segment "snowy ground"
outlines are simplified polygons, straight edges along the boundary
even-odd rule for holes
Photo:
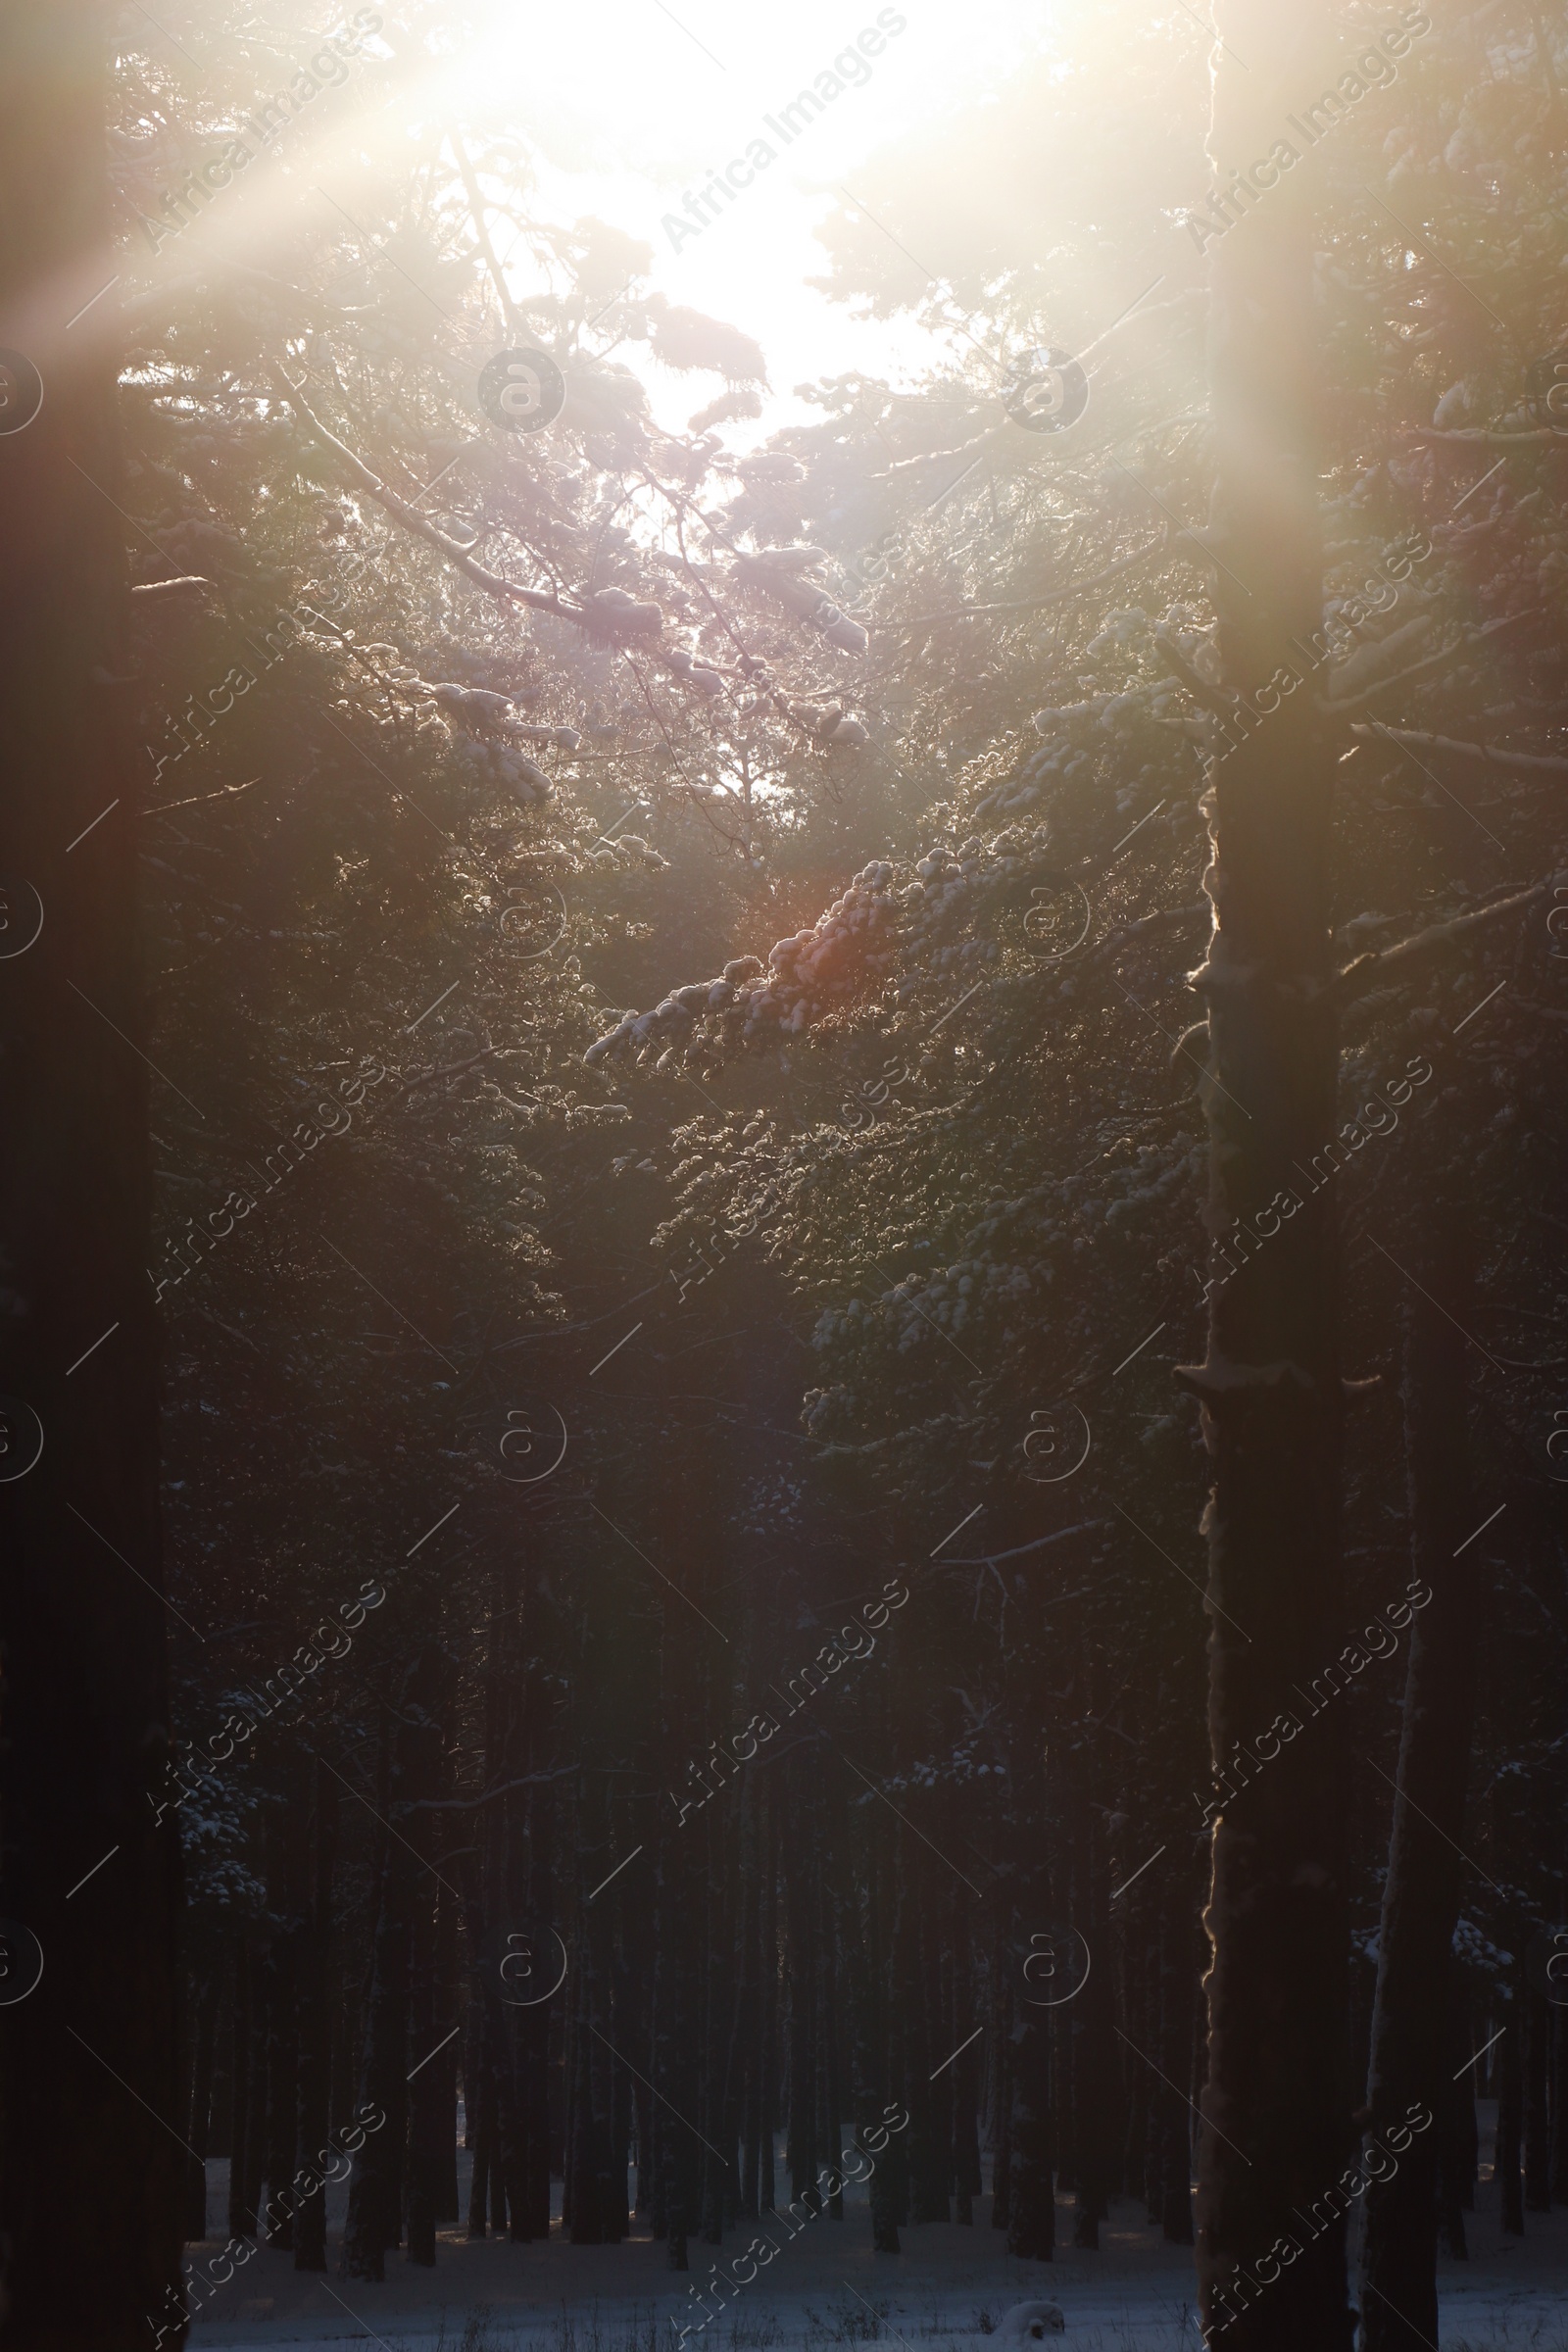
[[[1071,2250],[1072,2205],[1059,2204],[1057,2260],[1048,2266],[1010,2261],[990,2225],[988,2197],[977,2200],[975,2226],[936,2225],[904,2230],[900,2257],[874,2255],[863,2189],[847,2193],[844,2222],[814,2221],[704,2334],[688,2335],[685,2352],[816,2352],[874,2341],[906,2352],[981,2352],[985,2328],[1019,2300],[1050,2299],[1064,2311],[1063,2352],[1199,2352],[1190,2251],[1166,2246],[1138,2204],[1118,2201],[1096,2255]],[[685,2288],[642,2224],[620,2247],[574,2248],[561,2240],[558,2227],[549,2243],[468,2242],[461,2228],[442,2230],[435,2270],[416,2270],[394,2251],[382,2286],[339,2277],[334,2243],[326,2276],[296,2274],[291,2256],[260,2249],[231,2283],[201,2299],[190,2341],[196,2352],[289,2346],[293,2352],[328,2352],[353,2342],[381,2344],[384,2352],[674,2352],[670,2316],[692,2317]],[[1468,2218],[1472,2261],[1442,2264],[1441,2352],[1568,2352],[1568,2211],[1529,2216],[1524,2239],[1503,2237],[1485,2160],[1477,2212]],[[222,2246],[227,2164],[209,2164],[209,2216],[216,2237],[187,2255],[199,2278]],[[727,2265],[743,2254],[751,2230],[730,2233],[721,2248],[693,2247],[691,2279],[704,2280],[715,2256]],[[328,2226],[334,2242],[341,2229],[344,2191],[329,2191]],[[465,2202],[469,2160],[459,2156]]]

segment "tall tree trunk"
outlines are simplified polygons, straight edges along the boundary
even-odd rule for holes
[[[106,179],[107,18],[88,0],[0,0],[0,735],[7,772],[0,815],[0,1128],[6,1139],[0,1169],[0,1638],[5,1669],[0,1734],[0,1908],[10,1998],[0,2005],[0,2341],[12,2352],[68,2342],[85,2352],[147,2344],[149,2311],[177,2337],[179,2253],[187,2189],[174,1938],[179,1890],[178,1826],[164,1776],[169,1722],[159,1508],[159,1348],[150,1263],[147,1023],[138,953],[135,813],[142,797],[119,685],[130,671],[116,374],[120,328],[112,291],[68,334],[80,308],[114,282]],[[159,1081],[168,1116],[189,1108]]]
[[[295,2162],[299,2172],[314,2180],[325,2170],[319,2162],[331,2124],[329,2097],[332,2063],[332,1890],[338,1839],[338,1784],[318,1756],[314,1780],[313,1877],[309,1922],[300,1980],[300,2071]],[[327,2269],[325,2182],[302,2198],[295,2222],[295,2270],[321,2273]]]
[[[432,2064],[438,2082],[436,2102],[440,2119],[431,2153],[435,2168],[435,2217],[439,2224],[456,2225],[461,2218],[457,2159],[458,2083],[462,2038],[450,2039]],[[458,1968],[459,1899],[450,1886],[441,1886],[437,1896],[436,1952],[437,2013],[453,2019],[466,2015]]]
[[[993,2150],[991,2216],[992,2227],[1005,2230],[1009,2228],[1012,2120],[1014,2107],[1014,2003],[1012,1990],[1004,1976],[1004,1943],[999,1932],[992,1959],[992,2030],[990,2054],[994,2086],[990,2132]]]
[[[429,1881],[416,1890],[411,1960],[408,2200],[407,2205],[408,2261],[418,2267],[435,2267],[437,2256],[436,2230],[444,2142],[449,2133],[450,2117],[443,2114],[438,2043],[450,2029],[437,2003],[434,1901],[435,1882]]]
[[[272,1989],[269,1955],[258,1933],[249,1937],[247,1972],[246,2042],[243,2057],[245,2072],[245,2130],[243,2143],[235,2158],[240,2167],[240,2201],[247,2233],[255,2234],[261,2230],[267,2148],[269,2012]]]
[[[775,2210],[775,2136],[779,2107],[778,1886],[780,1860],[779,1809],[776,1783],[770,1780],[763,1846],[763,1884],[761,1900],[762,2014],[760,2059],[760,2162],[759,2187],[760,2211],[764,2214]]]
[[[1051,2035],[1048,2012],[1040,2011],[1030,2018],[1020,2011],[1012,2045],[1012,2093],[1008,2185],[1007,2252],[1013,2257],[1053,2261],[1055,2244],[1053,2122],[1049,2056]]]
[[[573,2245],[600,2244],[604,2235],[600,2189],[599,2118],[596,2112],[593,2058],[596,2044],[590,2026],[594,2019],[596,1984],[589,1925],[585,1922],[579,1930],[573,1989],[573,2008],[568,2043],[568,2064],[571,2085],[563,2210],[564,2230]],[[590,1857],[596,1864],[604,1858],[601,1846]]]
[[[1312,211],[1316,166],[1302,162],[1205,244],[1211,274],[1210,370],[1216,472],[1206,549],[1213,561],[1222,681],[1238,702],[1237,746],[1211,767],[1209,892],[1215,926],[1196,988],[1207,1010],[1209,1047],[1202,1091],[1211,1140],[1207,1227],[1241,1261],[1212,1294],[1205,1362],[1177,1375],[1199,1397],[1215,1474],[1209,1503],[1209,1733],[1216,1769],[1266,1730],[1344,1641],[1337,1530],[1342,1404],[1336,1322],[1337,1267],[1327,1195],[1306,1173],[1334,1125],[1338,1040],[1331,982],[1329,865],[1334,750],[1308,690],[1258,722],[1251,699],[1319,621],[1322,574],[1312,424],[1319,334],[1314,318]],[[1331,1710],[1226,1804],[1214,1828],[1209,1904],[1208,2069],[1199,2164],[1199,2281],[1202,2322],[1241,2352],[1348,2352],[1351,2337],[1343,2223],[1333,2223],[1291,2259],[1288,2285],[1267,2282],[1275,2240],[1302,2233],[1294,2217],[1336,2180],[1353,2146],[1346,2019],[1348,1943],[1344,1862],[1343,1713]],[[1286,115],[1315,84],[1311,44],[1327,15],[1291,0],[1220,0],[1209,156],[1221,175],[1267,156]]]
[[[481,2025],[470,2034],[469,2049],[476,2053],[474,2063],[465,2078],[466,2112],[469,2126],[469,2144],[473,2151],[466,2233],[471,2240],[486,2236],[489,2183],[495,2125],[494,2076],[484,2038],[485,2031],[481,2016]]]
[[[217,2020],[221,1983],[220,1957],[206,1969],[197,1994],[191,2071],[191,2093],[188,2111],[188,2139],[193,2152],[189,2180],[189,2201],[184,2232],[187,2240],[199,2242],[207,2237],[207,2184],[206,2160],[209,2150]]]
[[[1106,1954],[1106,1964],[1092,1971],[1072,2006],[1078,2140],[1074,2246],[1098,2251],[1100,2224],[1107,2217],[1112,2166],[1118,2141],[1116,2127],[1118,2043],[1114,2039],[1108,1898],[1102,1835],[1098,1808],[1087,1809],[1080,1851],[1084,1876],[1076,1881],[1073,1917],[1088,1921],[1085,1935],[1093,1950]]]
[[[1568,2012],[1554,2002],[1552,2009],[1553,2053],[1550,2167],[1551,2194],[1554,2202],[1568,2204]]]
[[[437,2213],[442,2198],[444,2162],[450,2155],[453,2137],[451,2108],[443,2103],[444,2078],[441,2068],[455,2024],[442,2005],[437,1957],[436,1901],[456,1899],[455,1873],[432,1870],[420,1871],[410,1886],[409,2059],[405,2081],[409,2122],[407,2190],[408,2261],[419,2267],[435,2266]],[[441,1735],[435,1712],[441,1677],[440,1659],[432,1651],[420,1660],[400,1744],[404,1762],[401,1802],[414,1808],[446,1794]],[[437,1833],[422,1826],[433,1817],[414,1810],[408,1814],[403,1836],[425,1851]]]
[[[973,1980],[973,1948],[966,1889],[956,1881],[954,1893],[953,2028],[956,2047],[960,2053],[954,2063],[953,2142],[957,2223],[973,2223],[973,2200],[983,2189],[979,2145],[978,2087],[983,2045],[973,2039],[976,2031]]]
[[[293,2251],[293,2213],[289,2204],[277,2200],[291,2180],[298,2088],[297,2053],[294,2042],[296,1976],[291,1938],[278,1937],[270,1956],[274,1973],[268,2004],[269,2024],[266,2056],[267,2102],[266,2180],[268,2194],[263,2215],[267,2245],[283,2253]]]
[[[1526,1981],[1521,1992],[1523,2094],[1524,2197],[1526,2211],[1548,2213],[1551,2207],[1549,2096],[1552,2013],[1544,1997]]]
[[[230,2169],[227,2207],[227,2229],[230,2236],[248,2236],[256,2230],[255,2189],[249,2182],[247,2164],[249,2126],[251,2025],[251,1970],[248,1940],[243,1934],[235,1937],[233,1952],[233,1991],[230,2026],[231,2119],[230,2135]]]
[[[1161,1912],[1159,1962],[1160,2077],[1152,2093],[1159,2126],[1160,2220],[1162,2235],[1166,2243],[1193,2245],[1191,2111],[1178,2086],[1191,2076],[1196,1971],[1191,1957],[1196,1938],[1196,1924],[1183,1887],[1179,1895],[1167,1897]]]
[[[361,2067],[360,2104],[377,2109],[387,2119],[355,2156],[342,2254],[344,2276],[379,2282],[385,2279],[385,2251],[401,2242],[409,2055],[409,1959],[415,1873],[419,1867],[403,1833],[394,1836],[389,1825],[383,1831],[376,1874],[377,1901]],[[407,1764],[405,1741],[385,1709],[382,1713],[376,1811],[391,1825],[403,1793]],[[402,1696],[404,1708],[420,1697],[425,1680],[418,1662]]]
[[[870,1839],[861,1934],[850,1936],[848,1961],[852,1991],[852,2082],[857,2145],[865,2146],[865,2135],[879,2124],[892,2095],[888,2066],[889,2004],[889,1917],[895,1862],[891,1840],[878,1826]],[[868,2190],[873,2252],[899,2254],[900,2247],[894,2141],[874,2161]]]
[[[787,2163],[789,2167],[791,2203],[802,2202],[812,2214],[818,2210],[815,2084],[817,1970],[810,1898],[814,1859],[814,1817],[808,1792],[803,1805],[801,1782],[792,1763],[790,1789],[796,1800],[783,1854],[789,1963]],[[906,1987],[918,1998],[917,1980]]]
[[[1470,2006],[1456,1969],[1451,1972],[1447,2041],[1446,2082],[1440,2120],[1440,2223],[1445,2250],[1452,2259],[1467,2260],[1469,2253],[1464,2214],[1473,2209],[1477,2152],[1475,2069],[1467,2063],[1475,2047],[1469,2037]]]
[[[1521,2010],[1525,1982],[1523,1968],[1516,1965],[1512,1995],[1504,2012],[1506,2028],[1497,2045],[1495,2074],[1497,2106],[1494,2171],[1498,2189],[1501,2228],[1507,2235],[1522,2236],[1525,2231],[1522,2169],[1523,2136]]]
[[[755,2221],[760,2218],[759,2198],[761,2120],[761,2066],[760,1921],[763,1837],[758,1817],[763,1800],[759,1776],[749,1774],[741,1797],[741,1902],[735,2059],[741,2071],[739,2132],[741,2147],[741,2181],[738,2219]]]
[[[1362,2352],[1415,2352],[1438,2335],[1437,2242],[1442,2135],[1451,2094],[1452,1944],[1458,1915],[1479,1625],[1477,1549],[1463,1544],[1475,1525],[1468,1445],[1464,1327],[1473,1323],[1468,1245],[1459,1215],[1422,1210],[1434,1244],[1417,1257],[1421,1290],[1410,1289],[1404,1303],[1404,1411],[1413,1591],[1432,1596],[1410,1620],[1401,1739],[1382,1913],[1368,2082],[1368,2130],[1377,2139],[1421,2109],[1430,2120],[1398,2157],[1398,2170],[1367,2188],[1361,2266]]]

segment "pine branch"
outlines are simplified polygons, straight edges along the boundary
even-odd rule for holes
[[[1363,710],[1395,687],[1407,684],[1450,665],[1457,656],[1529,619],[1539,616],[1544,608],[1533,608],[1526,612],[1509,615],[1479,628],[1466,631],[1458,640],[1413,665],[1376,682],[1360,694],[1338,701],[1325,698],[1321,706],[1328,715],[1339,718]]]
[[[132,584],[129,594],[138,598],[160,598],[174,592],[201,590],[216,592],[214,583],[203,575],[179,575],[166,579]]]
[[[878,623],[889,634],[901,634],[947,620],[1002,612],[1039,611],[1087,593],[1124,572],[1152,554],[1166,552],[1170,536],[1167,530],[1159,539],[1151,542],[1120,559],[1100,573],[1040,598],[956,609],[920,616],[906,622]]]
[[[509,327],[516,328],[523,322],[507,286],[487,228],[485,200],[456,123],[451,123],[446,134],[459,168],[479,246]]]
[[[1478,760],[1497,766],[1528,772],[1562,775],[1568,774],[1568,758],[1508,752],[1487,744],[1466,742],[1417,730],[1382,725],[1353,724],[1350,732],[1362,741],[1386,740]]]
[[[603,620],[541,591],[523,587],[487,570],[458,545],[391,491],[369,467],[317,416],[302,392],[279,369],[271,377],[275,393],[340,462],[356,483],[405,528],[437,550],[477,587],[498,600],[514,602],[573,622],[587,629],[604,626]]]
[[[1500,917],[1532,906],[1545,898],[1558,877],[1551,876],[1524,890],[1511,893],[1470,912],[1431,927],[1385,951],[1361,956],[1340,971],[1336,985],[1342,1002],[1357,998],[1378,984],[1391,969],[1400,973],[1407,964],[1416,963]]]
[[[1505,432],[1484,427],[1460,428],[1411,427],[1416,437],[1456,443],[1505,447],[1560,441],[1566,437],[1560,428],[1548,427],[1517,432]]]

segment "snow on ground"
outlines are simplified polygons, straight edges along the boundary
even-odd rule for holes
[[[987,2328],[1016,2302],[1045,2299],[1064,2311],[1063,2352],[1200,2352],[1190,2250],[1167,2246],[1135,2202],[1117,2200],[1096,2254],[1072,2249],[1072,2203],[1058,2202],[1058,2256],[1050,2266],[1010,2260],[990,2222],[990,2197],[976,2199],[976,2223],[905,2229],[901,2256],[873,2254],[864,2188],[848,2190],[843,2223],[822,2216],[806,2228],[705,2332],[687,2335],[684,2352],[826,2352],[874,2342],[902,2352],[982,2352]],[[295,2273],[291,2255],[261,2248],[228,2285],[195,2301],[192,2352],[338,2352],[350,2342],[380,2344],[385,2352],[676,2352],[673,2327],[694,2317],[685,2287],[742,2257],[756,2225],[736,2229],[718,2249],[693,2242],[689,2275],[674,2275],[641,2220],[620,2247],[573,2247],[562,2240],[558,2221],[549,2243],[468,2242],[462,2227],[442,2230],[435,2270],[415,2269],[398,2250],[387,2254],[385,2284],[341,2278],[336,2266],[346,2191],[329,2189],[330,2271],[324,2276]],[[1475,2213],[1467,2217],[1472,2260],[1441,2263],[1441,2352],[1568,2352],[1568,2210],[1528,2215],[1524,2239],[1503,2236],[1486,2161]],[[223,2246],[227,2163],[209,2163],[209,2219],[216,2237],[186,2253],[198,2280]],[[465,2211],[470,2159],[460,2153],[460,2182]]]

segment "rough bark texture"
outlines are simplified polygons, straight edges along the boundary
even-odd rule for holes
[[[1211,1142],[1208,1224],[1217,1251],[1205,1363],[1178,1375],[1199,1396],[1215,1474],[1207,1514],[1211,1598],[1209,1729],[1216,1771],[1259,1740],[1344,1641],[1336,1522],[1341,1416],[1331,1189],[1313,1188],[1311,1161],[1333,1130],[1337,1033],[1330,991],[1329,860],[1333,752],[1304,691],[1264,718],[1244,716],[1210,780],[1212,940],[1195,985],[1208,1015],[1209,1051],[1203,1090]],[[1266,1762],[1242,1765],[1215,1824],[1208,1907],[1208,2068],[1199,2160],[1199,2280],[1203,2323],[1242,2352],[1345,2352],[1351,2340],[1343,2222],[1311,2237],[1295,2218],[1335,2180],[1353,2147],[1345,2021],[1348,1939],[1343,1865],[1343,1726],[1332,1707]],[[1217,472],[1208,532],[1224,685],[1249,704],[1318,620],[1322,583],[1310,405],[1317,369],[1311,241],[1316,161],[1307,157],[1206,245],[1212,291],[1211,383]],[[1218,172],[1267,155],[1285,115],[1320,85],[1311,38],[1322,14],[1294,0],[1231,0],[1219,9],[1210,153]]]
[[[158,1496],[158,1347],[149,1264],[146,1025],[136,949],[135,766],[122,724],[125,590],[115,383],[118,335],[106,193],[104,18],[80,0],[0,0],[0,348],[22,353],[43,378],[43,405],[24,429],[0,433],[0,731],[6,761],[0,797],[0,1122],[6,1139],[0,1192],[0,1639],[5,1669],[0,1749],[0,1919],[27,1932],[6,1947],[14,1984],[41,1945],[44,1974],[27,1997],[0,2005],[0,2339],[11,2352],[69,2344],[77,2352],[147,2351],[150,2314],[173,2321],[189,2163],[176,2028],[177,1826],[172,1809],[158,1821],[168,1731]],[[7,423],[27,392],[9,368],[0,395]],[[67,2192],[52,2153],[69,2144],[82,2169]],[[67,323],[107,283],[112,289],[73,333]]]
[[[1415,2352],[1439,2335],[1436,2270],[1442,2127],[1451,2094],[1452,1942],[1459,1909],[1464,1802],[1474,1700],[1479,1571],[1477,1547],[1459,1548],[1475,1523],[1467,1448],[1464,1327],[1472,1326],[1468,1257],[1458,1220],[1449,1214],[1434,1224],[1432,1243],[1416,1260],[1425,1295],[1411,1290],[1405,1308],[1404,1406],[1413,1575],[1433,1596],[1410,1623],[1401,1745],[1382,1914],[1368,2086],[1369,2131],[1376,2139],[1418,2108],[1434,2120],[1398,2157],[1398,2171],[1367,2189],[1361,2271],[1363,2352]]]

